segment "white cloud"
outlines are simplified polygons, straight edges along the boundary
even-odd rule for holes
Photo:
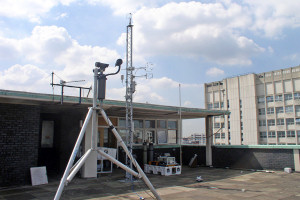
[[[214,67],[212,68],[211,68],[206,71],[206,75],[214,77],[224,75],[224,71],[218,68]]]
[[[68,5],[75,0],[45,0],[41,1],[37,0],[20,0],[16,1],[8,0],[3,0],[1,1],[0,12],[0,16],[2,16],[12,18],[18,18],[27,19],[32,22],[40,22],[40,17],[51,10],[54,7],[60,4],[64,5]]]
[[[263,0],[265,1],[257,0],[246,0],[245,2],[249,8],[250,12],[251,12],[254,19],[254,22],[251,28],[256,31],[261,31],[266,37],[276,38],[282,35],[285,28],[300,28],[300,22],[299,1],[295,0],[284,0],[286,1],[278,0]]]
[[[240,32],[248,27],[251,23],[251,18],[248,14],[248,10],[237,4],[233,3],[227,6],[220,3],[203,4],[199,2],[183,2],[181,3],[169,3],[161,7],[153,8],[148,8],[144,7],[137,11],[133,16],[134,22],[134,49],[136,54],[145,56],[166,55],[193,57],[199,57],[215,63],[226,65],[251,65],[251,57],[265,51],[252,40],[244,36],[242,36]],[[124,44],[124,34],[122,34],[118,40],[118,44]]]

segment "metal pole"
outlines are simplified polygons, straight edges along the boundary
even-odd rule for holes
[[[179,134],[180,138],[179,136],[180,150],[180,164],[182,167],[182,120],[181,105],[181,84],[179,84],[179,107],[180,105],[179,112],[179,116],[180,120],[179,121],[180,125],[179,123],[180,127],[180,136]]]
[[[89,108],[89,110],[85,120],[82,128],[79,135],[73,150],[69,160],[63,176],[60,182],[58,189],[54,198],[54,200],[59,200],[65,185],[66,180],[68,176],[70,170],[75,159],[77,153],[80,146],[80,144],[84,135],[88,124],[93,112],[93,109],[91,108]]]

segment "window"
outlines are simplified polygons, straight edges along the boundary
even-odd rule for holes
[[[166,128],[166,120],[157,120],[158,129],[159,128]]]
[[[272,131],[268,132],[268,138],[276,138],[276,135],[275,131]]]
[[[231,140],[231,135],[229,131],[228,134],[228,140]],[[300,137],[300,136],[299,135],[299,137]]]
[[[275,126],[275,119],[269,119],[268,121],[267,119],[268,126]]]
[[[146,130],[145,133],[145,141],[148,143],[152,142],[150,143],[155,143],[155,131],[153,130]]]
[[[285,101],[290,100],[292,100],[293,96],[292,98],[292,94],[288,93],[290,94],[284,94],[284,97]]]
[[[285,138],[285,131],[277,131],[278,138]]]
[[[222,105],[219,107],[224,108],[224,102],[219,103]]]
[[[216,139],[220,139],[220,133],[215,133],[215,137]]]
[[[300,99],[300,93],[294,93],[294,99]]]
[[[228,129],[230,129],[230,121],[228,121]]]
[[[243,122],[240,122],[241,130],[243,130]]]
[[[259,104],[260,103],[265,103],[265,98],[266,97],[262,96],[257,98]]]
[[[286,106],[285,108],[285,112],[288,113],[293,113],[293,106]]]
[[[277,118],[276,124],[279,125],[284,125],[284,119],[282,118],[278,119]]]
[[[171,144],[176,144],[177,138],[176,136],[177,134],[176,135],[177,131],[175,130],[168,130],[168,143]]]
[[[227,100],[227,108],[229,108],[230,107],[229,100]]]
[[[119,127],[126,127],[126,119],[122,118],[120,118],[118,124]]]
[[[166,144],[167,142],[167,135],[166,130],[159,130],[157,133],[157,138],[158,144]]]
[[[267,138],[267,133],[265,132],[260,132],[260,138]]]
[[[155,120],[145,120],[145,128],[155,128]]]
[[[266,121],[264,120],[259,120],[259,126],[266,126]]]
[[[221,128],[225,128],[225,124],[223,123],[221,123]]]
[[[265,115],[265,109],[263,108],[259,109],[258,108],[259,115]]]
[[[220,123],[214,123],[214,128],[220,128]]]
[[[240,108],[242,108],[242,100],[240,100]]]
[[[133,120],[134,122],[134,128],[143,128],[143,120]]]
[[[274,114],[274,107],[269,107],[271,108],[267,108],[267,114]]]
[[[295,111],[296,113],[300,112],[300,106],[298,105],[295,106]]]
[[[296,125],[300,125],[300,118],[296,118],[295,121],[296,121]]]
[[[136,144],[142,144],[143,142],[143,131],[141,130],[135,130],[133,134],[133,143]]]
[[[282,95],[275,95],[275,102],[281,102],[283,100]]]
[[[215,103],[214,104],[214,108],[219,108],[219,102]]]
[[[240,112],[240,119],[244,118],[243,117],[243,114],[241,110]]]
[[[287,137],[295,137],[295,131],[286,131],[287,135]]]
[[[225,139],[225,133],[221,133],[221,139]]]
[[[279,113],[284,113],[284,111],[283,107],[276,107],[276,111],[277,115]]]
[[[168,129],[177,129],[177,121],[168,121]]]
[[[212,103],[208,103],[207,105],[208,109],[212,109],[213,108],[213,104]]]
[[[266,99],[267,102],[274,102],[274,97],[272,96],[267,96]]]
[[[286,120],[286,124],[289,125],[294,125],[294,118],[287,118]]]
[[[300,130],[298,130],[297,133],[297,137],[300,138]]]
[[[243,135],[244,136],[242,132],[241,135],[241,139],[242,143],[244,139]]]

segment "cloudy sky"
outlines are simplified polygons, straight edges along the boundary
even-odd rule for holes
[[[204,107],[203,83],[219,80],[228,77],[251,72],[258,73],[283,68],[296,66],[300,65],[300,4],[299,0],[247,0],[241,1],[221,0],[211,1],[133,0],[20,0],[16,1],[8,0],[1,0],[0,15],[0,88],[4,89],[48,93],[53,93],[53,89],[50,85],[52,71],[56,73],[55,80],[58,84],[60,79],[67,81],[86,80],[77,84],[89,87],[92,81],[92,69],[96,61],[109,63],[113,66],[116,59],[121,58],[125,60],[126,44],[126,27],[129,21],[129,12],[133,15],[133,64],[136,68],[149,66],[147,71],[151,71],[153,79],[137,78],[137,90],[134,96],[134,101],[168,105],[179,105],[179,84],[181,84],[182,105],[188,107]],[[107,85],[107,99],[124,100],[125,89],[120,77],[126,71],[122,70],[121,74],[109,78]],[[203,127],[188,126],[195,122],[185,122],[186,135],[195,132],[201,132]],[[145,75],[146,71],[142,69],[136,72],[137,76]],[[79,91],[67,90],[65,94],[77,94]],[[60,94],[60,88],[54,88],[54,94]],[[113,67],[106,71],[114,71]]]

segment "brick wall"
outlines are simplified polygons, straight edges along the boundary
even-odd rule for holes
[[[0,104],[0,186],[19,185],[26,184],[30,184],[30,167],[33,167],[37,166],[38,153],[39,139],[39,126],[40,112],[39,107],[35,106],[26,105],[4,104]]]

